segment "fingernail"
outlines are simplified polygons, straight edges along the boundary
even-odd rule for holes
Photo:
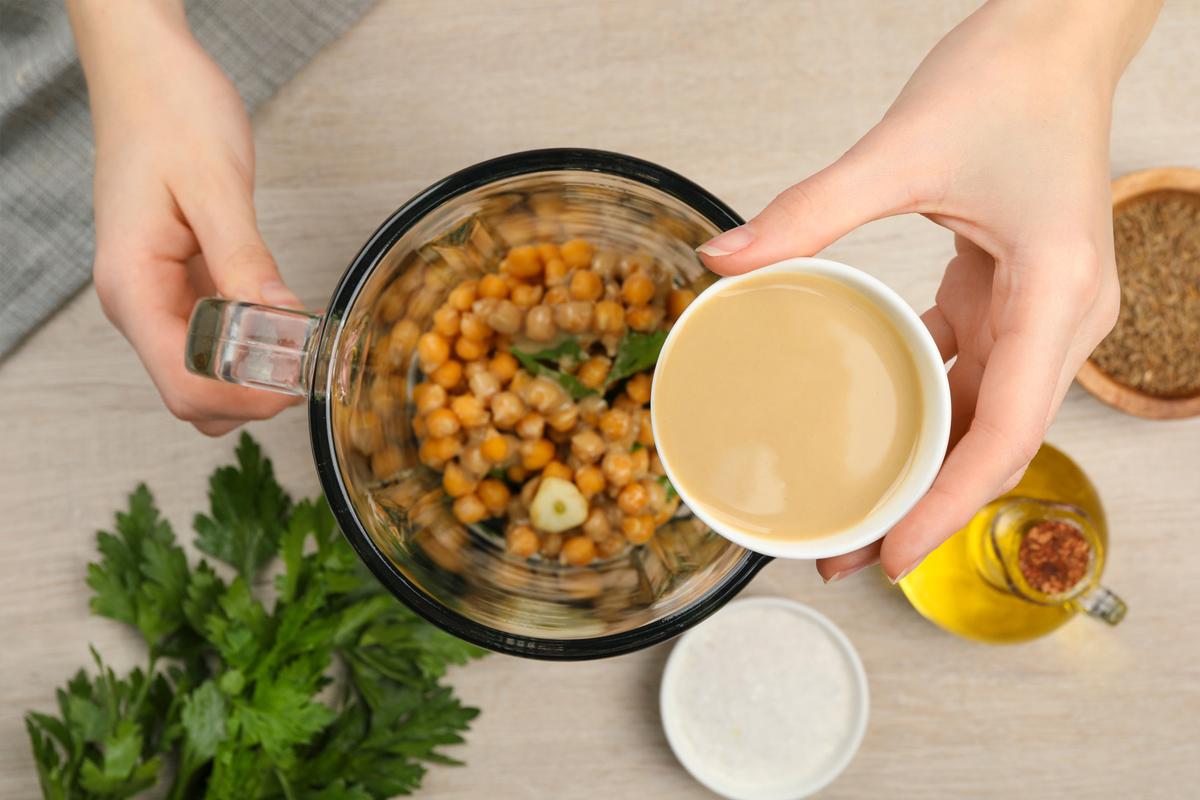
[[[279,281],[272,281],[261,285],[259,292],[261,297],[266,304],[279,307],[298,309],[302,308],[302,304],[297,296],[283,283]]]
[[[864,569],[869,565],[860,565],[860,566],[841,571],[838,572],[823,581],[827,585],[842,580]]]
[[[924,558],[923,556],[922,558],[911,564],[897,576],[894,579],[889,576],[889,580],[893,585],[897,584],[907,576],[923,562]]]
[[[755,231],[747,224],[722,233],[696,248],[696,251],[704,255],[716,257],[726,256],[738,252],[751,244],[756,238]]]

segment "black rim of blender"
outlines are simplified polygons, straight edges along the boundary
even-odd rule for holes
[[[357,518],[335,456],[331,421],[326,400],[313,395],[308,405],[313,452],[327,500],[345,536],[378,581],[420,617],[463,640],[493,651],[543,660],[584,660],[625,654],[668,640],[709,616],[735,596],[772,558],[748,550],[722,578],[698,599],[679,611],[628,631],[586,639],[558,639],[523,636],[485,626],[433,600],[406,577],[376,543]],[[331,320],[343,317],[375,265],[405,232],[439,206],[460,195],[499,180],[542,172],[582,171],[603,173],[645,184],[685,203],[723,231],[744,223],[733,210],[698,185],[675,172],[634,157],[591,149],[564,148],[529,151],[500,157],[471,166],[437,182],[404,204],[378,228],[354,259],[330,300],[327,315]]]

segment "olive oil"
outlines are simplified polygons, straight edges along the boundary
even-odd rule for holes
[[[1125,604],[1097,584],[1108,545],[1107,523],[1097,491],[1082,470],[1062,452],[1045,443],[1014,490],[985,506],[964,528],[939,547],[899,584],[912,605],[924,616],[952,633],[974,640],[993,643],[1014,643],[1041,637],[1067,622],[1081,609],[1115,624],[1124,616]],[[1064,520],[1082,531],[1093,550],[1087,576],[1077,589],[1059,596],[1040,595],[1023,581],[1016,567],[1015,548],[1024,532],[1040,520]]]

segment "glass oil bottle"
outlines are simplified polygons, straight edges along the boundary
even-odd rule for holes
[[[1030,640],[1048,634],[1082,611],[1116,625],[1125,615],[1126,604],[1098,583],[1108,547],[1107,522],[1096,490],[1082,470],[1062,452],[1044,443],[1015,489],[988,504],[965,527],[932,553],[899,584],[912,605],[924,616],[948,631],[969,639],[992,643],[1012,643]],[[1078,562],[1068,585],[1033,571],[1028,557],[1033,543],[1025,541],[1034,529],[1063,531],[1079,545],[1074,552]]]

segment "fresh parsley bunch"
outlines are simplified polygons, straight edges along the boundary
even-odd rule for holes
[[[99,562],[88,565],[92,612],[137,626],[149,647],[149,664],[121,679],[91,650],[100,672],[92,680],[83,669],[58,694],[60,717],[31,712],[25,718],[44,796],[60,800],[126,798],[155,784],[170,762],[168,800],[203,798],[238,800],[376,800],[412,792],[426,773],[420,762],[459,763],[436,751],[440,745],[457,744],[479,710],[463,706],[440,681],[449,663],[461,664],[484,653],[418,619],[368,575],[340,535],[324,497],[293,503],[274,478],[272,466],[249,435],[242,433],[236,465],[218,469],[210,479],[210,514],[195,516],[196,544],[202,551],[233,566],[238,573],[228,585],[206,561],[191,569],[167,521],[162,519],[145,484],[131,494],[128,512],[116,514],[116,533],[98,533]],[[252,581],[276,554],[284,562],[270,609],[251,594]],[[318,698],[334,681],[334,671],[345,677]]]

